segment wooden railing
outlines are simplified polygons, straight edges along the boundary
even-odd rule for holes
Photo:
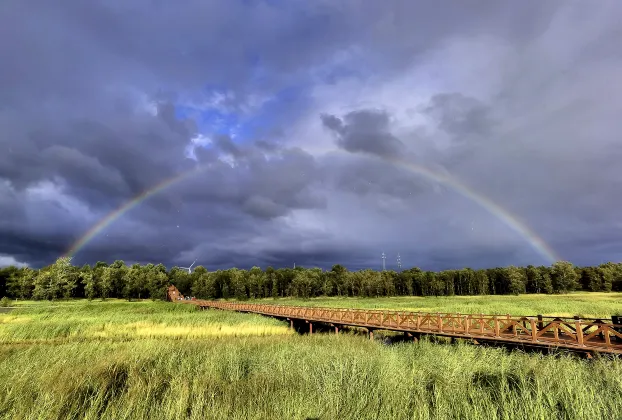
[[[622,324],[615,324],[608,320],[597,318],[573,318],[538,316],[525,316],[415,312],[308,307],[199,300],[179,300],[180,294],[175,290],[176,295],[170,295],[170,300],[197,305],[202,308],[214,308],[267,315],[276,317],[326,323],[336,325],[362,327],[372,330],[379,329],[425,334],[431,334],[462,338],[480,339],[527,344],[536,346],[557,347],[578,350],[622,354]]]

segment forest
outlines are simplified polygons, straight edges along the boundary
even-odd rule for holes
[[[273,297],[286,297],[307,298],[323,296],[365,297],[410,296],[497,295],[535,293],[565,293],[573,291],[588,291],[599,292],[622,291],[622,263],[607,263],[594,267],[578,267],[569,262],[561,261],[548,266],[502,267],[475,270],[468,268],[435,272],[412,268],[399,271],[376,271],[369,269],[350,271],[342,265],[334,265],[329,271],[318,268],[265,268],[253,267],[249,270],[234,268],[210,271],[199,265],[192,273],[174,266],[169,270],[162,264],[128,265],[119,260],[112,263],[98,262],[94,265],[73,266],[70,258],[64,256],[51,265],[41,269],[6,267],[0,270],[0,298],[46,300],[77,298],[100,299],[112,298],[135,299],[164,299],[166,287],[174,283],[181,293],[203,299],[233,298],[240,300]]]

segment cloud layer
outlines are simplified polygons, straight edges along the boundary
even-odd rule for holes
[[[49,3],[9,0],[1,6],[0,73],[0,264],[25,263],[34,266],[49,264],[114,210],[173,178],[180,179],[121,214],[75,254],[75,263],[115,260],[186,265],[195,259],[207,268],[344,264],[351,269],[381,266],[380,254],[386,251],[390,268],[399,251],[404,265],[434,269],[551,262],[533,245],[537,235],[561,257],[582,265],[618,259],[622,240],[621,195],[622,57],[621,4],[612,0],[591,4],[527,1],[463,6],[451,1],[441,3],[334,1],[274,3],[266,1],[186,2],[182,5],[135,0]],[[523,229],[509,226],[491,208],[464,197],[447,179],[453,179],[505,210]]]

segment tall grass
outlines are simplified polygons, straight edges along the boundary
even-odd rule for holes
[[[622,315],[622,293],[573,293],[562,295],[554,295],[534,294],[515,296],[494,295],[478,296],[430,297],[397,297],[363,298],[326,297],[307,299],[282,298],[276,299],[260,299],[252,302],[321,307],[328,307],[395,310],[430,312],[457,312],[465,314],[471,313],[525,315],[573,316],[578,315],[585,317],[608,317],[618,314]]]
[[[79,300],[45,305],[24,306],[0,317],[0,343],[25,343],[44,342],[52,339],[56,342],[83,341],[92,339],[107,340],[125,340],[141,338],[191,339],[211,337],[234,336],[293,334],[284,324],[270,318],[253,316],[225,311],[198,311],[195,307],[188,305],[176,305],[164,302],[139,302],[107,301],[109,302]]]
[[[162,303],[72,302],[49,308],[42,306],[19,309],[0,317],[0,417],[14,419],[63,418],[146,419],[460,419],[595,419],[616,418],[622,403],[622,361],[617,359],[582,360],[568,355],[546,356],[464,344],[440,345],[425,341],[387,346],[354,334],[299,336],[288,331],[284,323],[260,316],[214,311],[194,311],[192,307]],[[153,329],[164,328],[168,333],[132,334],[129,325],[147,321]],[[103,324],[109,326],[104,336],[92,333]],[[226,325],[238,336],[219,330]],[[249,333],[249,328],[258,328],[262,333]],[[195,329],[193,335],[183,328]]]

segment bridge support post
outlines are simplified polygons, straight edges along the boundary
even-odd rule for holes
[[[335,325],[334,328],[335,334],[338,335],[339,333],[339,326]]]
[[[372,329],[368,329],[368,333],[369,337],[370,340],[374,340],[374,330]]]
[[[294,323],[293,319],[289,319],[290,323],[290,329],[292,329],[293,331],[294,327]]]
[[[312,322],[308,322],[309,324],[309,334],[312,335],[313,333],[313,324]]]

